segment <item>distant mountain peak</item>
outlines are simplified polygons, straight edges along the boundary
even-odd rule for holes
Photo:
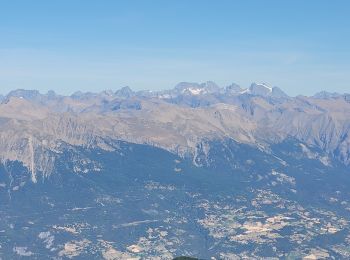
[[[287,94],[283,92],[280,88],[276,87],[271,87],[267,84],[266,83],[262,83],[256,84],[258,83],[252,83],[249,89],[248,88],[248,93],[254,95],[265,97],[285,98],[289,97],[288,96]]]
[[[189,88],[201,88],[200,84],[199,83],[191,82],[181,82],[177,84],[174,88],[175,90],[182,91]]]
[[[6,97],[8,98],[13,97],[21,97],[27,99],[32,99],[37,97],[41,95],[39,91],[35,90],[30,90],[20,89],[16,89],[18,90],[14,90],[8,93]]]
[[[108,89],[109,90],[105,90],[101,92],[102,95],[109,96],[113,96],[114,94],[114,92],[112,90]]]
[[[288,98],[289,96],[279,88],[277,87],[273,87],[272,90],[272,96],[278,98]]]
[[[215,82],[211,81],[206,81],[208,82],[202,83],[200,85],[201,87],[209,92],[216,92],[220,90],[221,89]]]
[[[236,94],[242,92],[244,89],[241,88],[240,85],[236,84],[237,83],[232,83],[232,84],[228,86],[225,88],[225,92],[228,94]]]
[[[46,95],[48,96],[46,97],[53,98],[57,96],[56,92],[52,90],[49,90]]]
[[[200,84],[199,83],[181,82],[175,86],[174,90],[180,93],[181,94],[193,95],[197,95],[220,92],[221,88],[214,82],[212,81],[208,81]]]
[[[134,91],[128,86],[126,86],[116,91],[115,94],[117,97],[128,98],[129,98],[135,95]]]
[[[270,95],[272,92],[272,88],[270,87],[266,84],[265,83],[261,83],[257,84],[258,83],[252,83],[249,89],[250,93],[254,95],[258,95],[265,96]]]
[[[327,99],[334,98],[342,96],[342,95],[336,92],[332,92],[322,91],[317,93],[312,97],[314,98],[323,99]]]

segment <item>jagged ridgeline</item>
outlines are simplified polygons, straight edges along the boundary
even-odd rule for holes
[[[280,88],[254,83],[246,90],[235,84],[223,88],[210,81],[202,84],[180,83],[174,89],[162,91],[133,91],[127,87],[117,90],[98,93],[75,93],[70,96],[62,96],[51,91],[44,95],[36,91],[16,90],[1,98],[0,111],[0,200],[3,204],[0,213],[0,258],[13,259],[27,256],[34,259],[61,258],[96,259],[173,259],[179,256],[191,256],[199,259],[280,258],[349,258],[350,164],[350,95],[321,92],[311,97],[289,97]]]

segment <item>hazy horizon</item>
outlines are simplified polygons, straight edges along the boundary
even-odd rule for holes
[[[105,89],[118,89],[124,86],[129,86],[135,90],[149,89],[154,90],[169,89],[181,81],[196,82],[213,81],[222,87],[234,82],[246,88],[252,82],[265,82],[272,86],[278,86],[290,95],[311,95],[323,90],[342,93],[348,92],[350,77],[350,21],[346,18],[350,5],[349,1],[337,1],[337,5],[328,1],[294,1],[289,3],[277,1],[222,1],[218,3],[210,1],[104,1],[103,5],[96,2],[76,1],[45,2],[40,0],[27,2],[21,1],[13,1],[1,4],[0,15],[0,31],[2,38],[0,45],[0,93],[5,94],[14,89],[36,89],[44,93],[51,89],[58,93],[67,95],[79,90],[83,91],[98,92]]]
[[[51,91],[54,91],[57,95],[68,96],[72,95],[77,92],[88,93],[100,93],[104,91],[111,91],[115,92],[125,87],[129,87],[131,90],[136,92],[141,91],[159,91],[170,90],[174,88],[178,84],[183,83],[187,83],[200,84],[208,82],[215,82],[211,80],[206,81],[196,82],[189,82],[185,81],[179,82],[172,86],[158,89],[143,88],[145,89],[136,89],[129,85],[112,88],[105,88],[107,89],[98,88],[94,90],[75,89],[75,90],[70,92],[66,91],[60,92],[60,89],[57,90],[53,89],[47,89],[23,88],[15,88],[3,93],[0,91],[0,95],[5,96],[11,92],[18,90],[29,90],[27,91],[36,90],[42,94],[46,94]],[[323,92],[343,94],[349,94],[349,92],[343,92],[329,91],[320,89],[320,90],[314,93],[307,95],[301,93],[294,95],[292,95],[282,87],[275,85],[271,85],[265,82],[252,82],[245,86],[238,84],[235,82],[231,82],[231,83],[223,85],[216,84],[220,87],[224,88],[232,84],[237,84],[243,89],[249,89],[250,85],[255,83],[258,84],[266,84],[271,87],[277,87],[279,88],[288,95],[292,97],[301,96],[312,96],[319,93]]]

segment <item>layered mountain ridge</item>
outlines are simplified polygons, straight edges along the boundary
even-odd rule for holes
[[[320,148],[327,155],[320,160],[330,166],[333,159],[341,162],[347,166],[350,162],[350,100],[348,95],[322,92],[312,97],[299,96],[290,97],[277,87],[270,87],[266,84],[253,84],[245,90],[236,84],[223,88],[212,82],[198,84],[182,82],[170,90],[158,91],[132,91],[128,86],[116,91],[104,91],[100,93],[89,93],[77,92],[70,96],[59,95],[52,91],[42,94],[35,90],[15,90],[3,97],[0,106],[0,156],[3,162],[10,161],[20,161],[32,172],[32,182],[37,182],[37,175],[48,176],[53,170],[55,158],[68,147],[97,148],[107,150],[114,150],[113,141],[120,140],[138,144],[145,144],[161,148],[185,158],[190,158],[197,167],[211,162],[209,157],[197,161],[198,154],[209,154],[211,141],[225,142],[233,140],[268,152],[271,145],[293,138],[306,146]]]

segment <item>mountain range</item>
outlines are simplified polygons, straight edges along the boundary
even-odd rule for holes
[[[109,150],[108,140],[121,140],[139,144],[146,144],[161,148],[180,156],[192,158],[194,164],[206,164],[205,159],[200,162],[197,156],[200,151],[208,141],[217,140],[224,142],[230,139],[261,149],[268,150],[270,145],[294,138],[304,144],[322,149],[326,154],[322,161],[330,161],[333,157],[346,165],[350,164],[350,138],[349,134],[350,124],[350,95],[321,92],[311,97],[300,96],[290,97],[277,87],[272,88],[264,84],[253,83],[247,90],[235,84],[222,89],[213,82],[199,84],[182,82],[170,90],[160,91],[132,91],[128,86],[116,91],[104,91],[100,93],[87,93],[77,92],[69,96],[61,96],[52,91],[42,94],[35,90],[14,90],[3,97],[0,106],[1,129],[0,144],[0,155],[3,160],[17,160],[33,170],[33,181],[36,174],[49,175],[58,149],[62,142],[69,145],[87,147],[97,147]]]
[[[0,200],[4,203],[0,213],[0,258],[9,259],[28,257],[39,259],[87,258],[92,259],[171,259],[177,256],[185,255],[206,259],[276,258],[297,259],[348,258],[350,238],[349,224],[350,198],[349,188],[350,142],[350,95],[324,92],[309,96],[289,96],[277,87],[254,83],[246,89],[234,84],[223,88],[211,81],[199,84],[183,82],[169,90],[155,91],[134,91],[128,87],[113,91],[109,90],[98,93],[76,92],[69,96],[58,95],[53,91],[43,94],[35,90],[15,90],[0,98]]]

